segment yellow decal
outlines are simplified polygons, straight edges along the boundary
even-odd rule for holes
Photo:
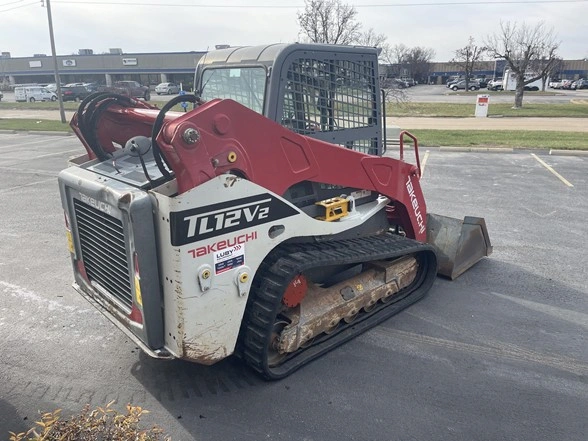
[[[139,277],[135,276],[134,278],[135,292],[135,299],[137,303],[141,308],[143,307],[141,291],[140,285],[140,281]]]
[[[74,254],[74,247],[72,234],[70,230],[66,230],[66,237],[67,239],[69,252],[72,254]]]

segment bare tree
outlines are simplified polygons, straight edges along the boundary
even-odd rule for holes
[[[387,45],[383,48],[382,56],[381,57],[383,61],[389,65],[389,74],[397,76],[401,76],[402,65],[404,62],[406,53],[408,52],[408,48],[403,44],[397,44],[393,46]]]
[[[510,70],[516,80],[516,87],[514,108],[521,108],[523,104],[523,97],[525,85],[542,78],[556,59],[556,51],[559,46],[553,29],[548,29],[542,21],[533,27],[524,23],[520,24],[507,22],[501,24],[501,32],[488,36],[485,42],[491,57],[505,59]],[[539,65],[538,61],[543,59],[547,61],[543,65]],[[541,69],[538,72],[532,69]]]
[[[356,18],[357,12],[354,7],[339,0],[305,0],[305,7],[303,11],[297,13],[297,17],[301,32],[308,40],[315,43],[338,44],[347,45],[355,43],[360,36],[361,25]]]
[[[545,91],[548,79],[554,77],[559,76],[560,72],[564,70],[563,59],[557,56],[552,59],[548,59],[544,57],[534,63],[532,70],[537,72],[541,72],[542,74],[541,78],[542,82],[542,91]]]
[[[389,50],[389,46],[387,42],[387,37],[383,34],[377,34],[372,27],[369,30],[361,32],[356,40],[355,44],[363,46],[374,47],[378,49],[378,55],[379,59],[385,62],[385,55]]]
[[[390,78],[384,78],[380,80],[380,85],[383,91],[383,98],[386,103],[392,103],[401,104],[406,103],[410,101],[409,97],[405,89],[399,87],[397,82]]]
[[[435,51],[430,48],[418,47],[414,47],[409,49],[405,55],[403,63],[406,67],[413,79],[420,83],[427,82],[430,70],[430,64],[432,59],[435,55]]]
[[[470,78],[475,70],[476,70],[481,60],[483,60],[486,49],[485,47],[477,46],[473,37],[471,35],[466,46],[455,51],[455,56],[450,62],[456,65],[465,75],[465,91],[469,90],[469,84]]]
[[[368,30],[359,33],[356,39],[355,43],[359,45],[372,47],[383,48],[387,45],[386,40],[387,42],[387,37],[383,34],[377,34],[372,27]]]
[[[389,63],[401,64],[403,63],[410,48],[401,43],[393,46],[389,48],[388,59]]]
[[[430,64],[432,59],[435,55],[435,51],[431,48],[417,47],[409,48],[403,44],[399,44],[392,46],[385,45],[381,58],[390,65],[389,70],[390,74],[400,77],[407,76],[411,77],[420,83],[427,81],[430,70]]]

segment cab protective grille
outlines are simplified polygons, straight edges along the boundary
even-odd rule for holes
[[[83,262],[89,280],[97,283],[121,303],[130,310],[132,303],[132,295],[129,268],[125,243],[125,237],[122,221],[74,198],[74,208]]]

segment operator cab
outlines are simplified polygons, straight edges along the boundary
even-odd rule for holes
[[[209,52],[198,63],[194,81],[196,94],[205,101],[217,98],[233,100],[261,114],[298,133],[366,153],[380,155],[385,151],[382,139],[382,112],[378,81],[378,69],[377,52],[376,48],[311,44],[274,44],[263,46],[226,48]]]

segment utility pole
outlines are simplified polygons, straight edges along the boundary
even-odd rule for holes
[[[56,53],[52,21],[51,9],[50,4],[50,0],[43,0],[46,1],[46,6],[48,18],[49,31],[50,37],[50,41],[54,66],[54,73],[56,84],[56,90],[58,98],[61,120],[62,123],[67,123],[66,119],[63,103],[61,91],[61,84]]]

